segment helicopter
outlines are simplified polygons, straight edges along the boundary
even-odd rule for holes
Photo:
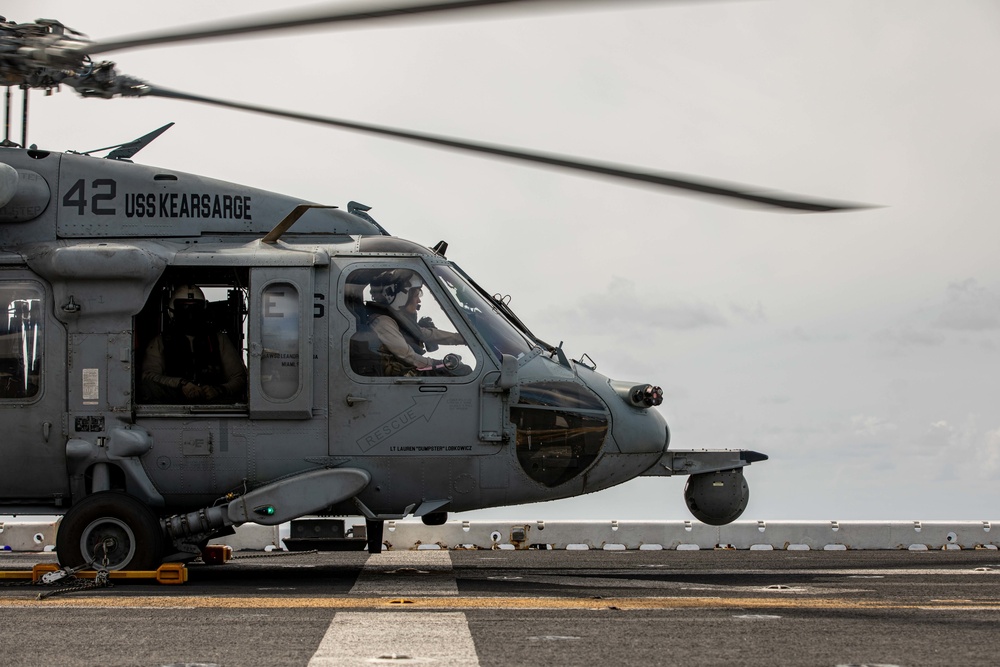
[[[364,515],[370,553],[381,552],[384,522],[413,515],[434,526],[454,512],[579,496],[644,476],[687,476],[685,502],[696,519],[719,526],[738,519],[750,499],[743,468],[768,457],[750,450],[671,450],[670,430],[658,409],[664,394],[654,382],[610,380],[588,358],[570,359],[561,347],[539,339],[500,296],[486,290],[447,256],[447,242],[430,247],[393,236],[357,201],[343,210],[285,195],[132,161],[137,152],[162,135],[167,126],[116,147],[104,158],[39,149],[9,137],[11,101],[7,95],[7,133],[0,154],[0,306],[0,408],[8,435],[0,444],[0,484],[0,509],[11,514],[62,514],[56,548],[62,566],[100,563],[109,569],[154,569],[161,561],[197,558],[206,543],[249,521],[273,526],[308,514]],[[698,179],[265,107],[161,88],[118,72],[115,64],[92,57],[117,50],[333,23],[404,19],[417,14],[467,11],[499,2],[477,0],[284,15],[95,43],[54,20],[0,24],[0,85],[22,88],[25,118],[29,90],[68,86],[85,97],[162,97],[248,111],[773,207],[818,212],[857,208],[852,204],[773,195]],[[150,352],[173,334],[184,307],[198,312],[184,336],[215,341],[240,351],[246,379],[233,391],[193,397],[182,392],[193,380],[175,376],[173,397],[151,390]],[[395,326],[422,361],[404,365],[379,330]],[[417,299],[421,318],[403,313]]]

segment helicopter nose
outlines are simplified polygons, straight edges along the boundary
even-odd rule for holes
[[[650,409],[636,409],[623,404],[623,408],[616,406],[612,408],[612,436],[619,453],[630,455],[652,454],[657,458],[665,452],[669,444],[669,430],[666,420],[659,411]]]
[[[667,449],[670,438],[666,420],[655,407],[662,402],[662,390],[652,385],[629,383],[620,383],[605,380],[600,392],[610,411],[612,425],[599,458],[587,473],[584,486],[584,492],[597,491],[635,478],[656,464]]]
[[[543,359],[540,364],[521,368],[515,404],[510,406],[510,419],[516,429],[517,460],[524,473],[534,481],[551,488],[569,489],[582,481],[585,492],[619,484],[641,474],[656,464],[668,444],[666,422],[655,408],[662,400],[662,390],[650,384],[614,382],[581,363],[574,367],[576,377],[553,379],[551,366]]]
[[[669,443],[669,432],[665,418],[655,407],[663,403],[663,390],[654,384],[611,380],[593,371],[582,371],[581,376],[591,389],[598,393],[610,411],[612,428],[604,448],[605,455],[612,457],[623,455],[633,458],[638,465],[645,465],[645,459],[649,457],[651,466],[666,449]]]

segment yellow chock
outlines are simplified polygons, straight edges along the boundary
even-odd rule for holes
[[[233,551],[232,547],[225,545],[208,545],[202,551],[202,558],[205,563],[211,565],[223,564],[229,561],[232,557]]]
[[[132,580],[151,579],[161,584],[173,585],[186,583],[188,579],[188,571],[183,563],[168,563],[161,565],[156,571],[143,571],[121,570],[111,571],[107,574],[109,579],[127,579]],[[56,563],[43,563],[34,565],[31,571],[0,571],[0,579],[30,579],[35,583],[39,583],[44,575],[61,570]],[[79,579],[94,579],[97,571],[91,570],[83,570],[72,573]]]
[[[157,583],[173,585],[186,583],[188,574],[187,569],[182,563],[169,563],[161,565],[156,571],[155,576]]]

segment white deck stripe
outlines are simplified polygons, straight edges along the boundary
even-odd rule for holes
[[[308,667],[344,666],[369,667],[373,664],[409,665],[424,664],[460,667],[479,666],[479,661],[465,615],[460,612],[399,612],[338,612],[309,663]]]
[[[458,591],[453,569],[450,553],[446,551],[426,550],[428,551],[409,551],[387,552],[370,555],[350,594],[355,595],[382,596],[426,596],[430,595],[457,596]]]

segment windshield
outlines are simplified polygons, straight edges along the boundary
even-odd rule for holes
[[[517,357],[530,351],[536,345],[501,314],[498,306],[451,266],[441,264],[432,267],[434,274],[472,327],[476,330],[489,346],[491,352],[497,360],[501,360],[503,353]]]

